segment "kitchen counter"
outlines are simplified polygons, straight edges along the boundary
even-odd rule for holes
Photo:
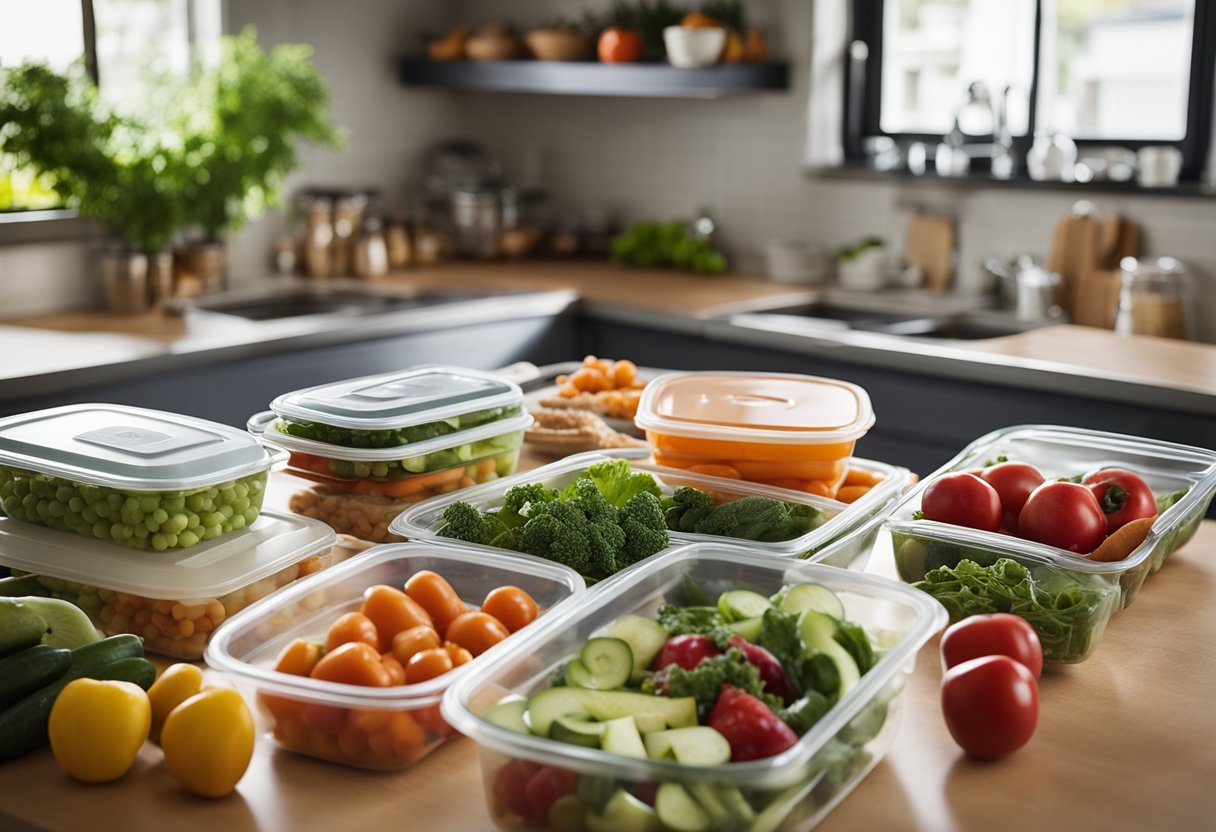
[[[411,311],[324,324],[300,319],[258,322],[194,311],[184,320],[152,317],[116,318],[99,313],[74,313],[0,322],[0,348],[7,359],[0,368],[0,397],[70,390],[74,384],[129,377],[161,368],[171,370],[207,361],[368,339],[413,328],[437,328],[465,320],[484,320],[532,314],[558,314],[580,297],[582,313],[590,318],[693,334],[724,342],[737,342],[900,370],[1216,415],[1216,346],[1137,336],[1124,337],[1086,327],[1054,326],[989,340],[935,341],[851,331],[808,334],[798,322],[750,312],[808,302],[816,292],[743,276],[703,277],[666,271],[625,269],[599,262],[551,261],[531,263],[484,264],[466,263],[408,271],[377,281],[392,286],[532,292],[435,310]]]
[[[995,832],[1064,828],[1077,832],[1151,829],[1167,832],[1212,828],[1216,817],[1216,710],[1207,705],[1216,682],[1216,522],[1206,521],[1194,539],[1149,580],[1132,606],[1114,617],[1094,655],[1081,665],[1047,669],[1040,686],[1041,706],[1038,730],[1028,745],[1001,763],[968,761],[951,741],[941,717],[938,691],[941,673],[934,640],[920,654],[903,701],[903,720],[890,753],[817,828],[818,832],[856,829]],[[46,749],[0,767],[0,827],[7,831],[99,829],[98,818],[116,818],[126,832],[158,832],[170,823],[178,830],[392,829],[403,825],[420,830],[487,830],[493,828],[486,811],[475,746],[470,740],[453,740],[411,769],[396,773],[376,773],[329,764],[279,750],[259,738],[251,767],[235,795],[214,802],[194,798],[176,786],[164,771],[159,749],[145,744],[133,770],[118,783],[91,787],[69,779]],[[874,571],[893,574],[889,552],[871,565]]]

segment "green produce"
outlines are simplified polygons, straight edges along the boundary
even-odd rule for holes
[[[259,516],[268,474],[264,472],[204,488],[187,491],[146,493],[122,490],[74,482],[53,476],[0,466],[0,502],[5,514],[16,519],[70,531],[140,549],[163,550],[185,548],[252,524]]]
[[[1010,613],[1025,619],[1036,631],[1042,644],[1044,658],[1049,661],[1070,662],[1082,660],[1090,651],[1103,621],[1102,614],[1107,595],[1084,584],[1063,570],[1040,570],[1034,575],[1023,565],[1011,559],[1001,558],[989,566],[982,566],[969,559],[963,559],[954,567],[941,566],[928,572],[923,579],[913,585],[931,595],[945,606],[953,621],[979,614]]]
[[[39,644],[35,645],[0,659],[0,710],[6,708],[67,672],[71,662],[71,650]]]
[[[6,598],[0,598],[0,655],[25,648],[40,643],[47,630],[47,622],[25,602],[25,598]]]
[[[153,683],[156,674],[155,667],[142,658],[143,650],[141,640],[133,635],[118,635],[71,650],[70,667],[60,677],[29,694],[0,713],[0,762],[20,756],[45,745],[48,740],[47,725],[51,709],[60,691],[72,681],[79,678],[110,679],[133,682],[147,689]]]
[[[520,430],[466,444],[401,459],[369,461],[363,460],[357,461],[316,457],[324,463],[324,469],[320,472],[346,479],[358,479],[387,482],[453,468],[462,465],[471,465],[486,459],[514,453],[523,445],[524,432]],[[510,466],[514,469],[514,458]],[[508,467],[500,464],[500,469]]]
[[[515,486],[505,493],[501,510],[484,513],[464,502],[453,503],[444,511],[437,531],[441,536],[519,551],[562,563],[593,579],[605,578],[666,547],[668,538],[654,478],[647,474],[635,474],[624,459],[592,464],[585,475],[560,492],[535,483]]]
[[[748,661],[740,649],[732,648],[723,654],[702,660],[691,672],[673,664],[651,675],[642,685],[642,691],[677,697],[691,697],[696,700],[699,717],[704,721],[712,709],[723,686],[729,684],[759,699],[775,711],[782,707],[781,699],[765,692],[758,667]]]
[[[666,631],[669,636],[688,635],[708,635],[721,645],[725,643],[731,633],[726,627],[727,622],[717,607],[699,606],[691,606],[683,607],[671,604],[662,604],[658,611],[658,622]]]
[[[0,599],[0,608],[15,604],[21,604],[45,621],[45,630],[40,643],[53,647],[72,649],[101,640],[102,636],[98,632],[85,612],[74,604],[59,599],[33,596],[15,599]]]
[[[518,415],[523,411],[520,405],[478,411],[444,420],[392,429],[378,430],[356,429],[333,426],[315,422],[301,421],[282,418],[275,422],[275,429],[282,433],[314,441],[347,447],[376,449],[404,446],[440,437]]]
[[[624,264],[645,267],[672,267],[707,274],[720,274],[726,272],[727,264],[724,256],[713,249],[708,240],[691,236],[685,223],[677,221],[667,222],[638,222],[611,241],[611,256]]]
[[[762,542],[776,542],[797,538],[822,525],[827,520],[821,511],[809,505],[788,503],[777,499],[753,495],[717,505],[708,494],[690,487],[682,487],[663,502],[668,530],[722,536]]]
[[[1176,504],[1189,492],[1190,488],[1183,488],[1171,493],[1157,498],[1156,501],[1159,515],[1164,513]]]

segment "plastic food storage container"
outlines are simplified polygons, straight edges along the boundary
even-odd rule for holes
[[[259,516],[269,471],[280,466],[288,458],[284,451],[265,448],[244,432],[219,424],[176,414],[110,404],[78,404],[18,415],[0,420],[0,505],[9,517],[139,549],[182,549],[243,529]]]
[[[1026,617],[1037,629],[1051,660],[1070,662],[1084,660],[1093,650],[1111,613],[1131,603],[1149,573],[1154,571],[1195,533],[1216,491],[1216,452],[1155,440],[1073,428],[1049,426],[1019,426],[1000,430],[978,439],[893,507],[887,522],[897,569],[904,581],[917,582],[936,567],[955,567],[966,558],[985,568],[1005,557],[1024,566],[1049,597],[1040,599]],[[1127,469],[1143,476],[1159,499],[1186,492],[1158,516],[1144,542],[1123,561],[1097,562],[1064,550],[1004,534],[976,530],[932,521],[912,519],[927,485],[943,473],[978,469],[1001,456],[1036,466],[1048,478],[1078,475],[1109,466]]]
[[[248,427],[253,434],[290,452],[289,472],[313,483],[291,496],[291,510],[327,522],[340,532],[379,542],[393,540],[387,528],[394,517],[414,502],[514,473],[531,416],[522,412],[522,393],[515,384],[475,371],[420,366],[406,371],[331,384],[280,396],[272,404],[272,410],[251,417]]]
[[[583,591],[586,585],[575,572],[545,561],[525,557],[508,559],[461,547],[416,543],[376,546],[362,554],[251,606],[218,631],[205,653],[208,666],[229,674],[248,698],[255,700],[276,743],[292,751],[357,767],[395,770],[413,764],[455,733],[439,714],[439,700],[449,685],[465,675],[481,673],[480,668]],[[322,681],[273,671],[274,661],[283,647],[298,637],[324,642],[327,627],[342,614],[358,610],[364,590],[379,583],[399,587],[420,570],[431,570],[445,577],[470,608],[475,608],[492,588],[514,584],[531,595],[542,611],[539,619],[458,668],[424,683],[386,688],[373,688]]]
[[[834,497],[842,483],[856,443],[875,422],[868,394],[862,388],[846,382],[797,374],[714,372],[664,374],[646,386],[635,423],[645,431],[657,464],[709,473],[733,469],[742,479]]]
[[[94,541],[78,541],[54,531],[0,519],[0,564],[19,574],[29,573],[34,592],[63,599],[83,608],[106,635],[130,633],[143,637],[148,649],[172,657],[199,660],[216,627],[247,606],[291,582],[325,568],[333,562],[336,537],[331,529],[314,520],[268,511],[252,526],[233,535],[200,544],[190,549],[152,557]]]
[[[696,542],[735,542],[760,552],[787,557],[813,557],[816,552],[852,532],[894,500],[909,482],[910,474],[907,470],[875,462],[854,459],[854,464],[879,479],[878,485],[851,505],[809,494],[653,465],[639,459],[627,459],[633,471],[650,473],[658,480],[663,497],[668,497],[678,488],[687,486],[709,493],[716,503],[720,504],[751,496],[776,499],[800,510],[811,509],[814,513],[810,528],[802,534],[783,540],[761,541],[669,530],[668,537],[673,544]],[[505,493],[513,486],[528,483],[540,483],[549,488],[562,489],[585,475],[590,465],[612,459],[627,458],[633,454],[608,454],[592,452],[576,455],[518,475],[410,507],[390,527],[394,533],[408,538],[449,541],[439,534],[444,512],[453,502],[464,501],[484,512],[501,508]],[[836,558],[832,565],[864,567],[865,547],[833,548]],[[505,551],[486,547],[477,546],[490,551]]]
[[[946,622],[946,612],[935,601],[895,582],[815,564],[777,559],[718,544],[693,544],[651,557],[642,568],[623,573],[588,592],[577,607],[553,618],[484,665],[477,674],[465,675],[444,696],[443,713],[454,727],[477,741],[489,813],[499,828],[517,828],[525,822],[502,802],[513,791],[498,782],[507,764],[520,760],[573,772],[578,781],[574,794],[584,810],[620,788],[637,795],[652,794],[658,784],[677,781],[725,806],[733,818],[752,813],[751,823],[709,825],[710,829],[806,830],[818,823],[888,751],[897,728],[904,685],[920,649]],[[789,582],[818,582],[836,593],[844,603],[846,616],[862,626],[882,649],[880,660],[796,745],[774,758],[701,767],[621,757],[603,751],[519,733],[484,720],[477,716],[508,694],[528,696],[547,687],[557,667],[577,655],[584,641],[607,630],[617,619],[630,614],[653,616],[661,603],[700,604],[726,590],[747,589],[770,595]],[[599,829],[576,808],[558,829]],[[618,828],[668,829],[651,815],[644,826]],[[745,812],[735,801],[746,801]]]

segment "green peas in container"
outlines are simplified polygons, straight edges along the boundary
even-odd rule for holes
[[[0,510],[11,518],[143,550],[163,551],[186,548],[248,527],[259,517],[269,471],[285,463],[285,452],[265,448],[244,432],[219,424],[165,412],[107,404],[72,405],[0,419]]]

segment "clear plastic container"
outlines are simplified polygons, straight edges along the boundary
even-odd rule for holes
[[[874,423],[874,414],[866,390],[847,382],[795,374],[718,372],[664,374],[646,385],[635,423],[644,430],[658,464],[712,474],[718,469],[733,469],[743,479],[832,497],[843,482],[856,443]]]
[[[128,632],[143,637],[148,649],[171,657],[199,660],[216,627],[245,607],[290,583],[329,566],[334,561],[336,536],[330,528],[313,520],[267,510],[254,525],[238,533],[181,551],[151,557],[96,541],[80,541],[48,529],[0,518],[0,564],[19,574],[31,574],[40,594],[61,598],[81,607],[107,636]]]
[[[881,480],[877,485],[851,505],[808,494],[730,479],[704,476],[682,470],[653,465],[639,459],[627,459],[633,471],[653,474],[665,498],[684,485],[708,492],[720,504],[751,496],[769,497],[791,505],[809,507],[820,513],[818,524],[801,535],[781,541],[763,542],[688,532],[668,531],[672,544],[699,542],[721,542],[725,539],[745,545],[754,550],[785,557],[814,557],[815,553],[854,531],[896,498],[909,481],[910,473],[905,469],[863,460],[853,460],[852,464]],[[392,532],[407,538],[446,541],[438,532],[444,512],[453,502],[465,501],[484,512],[500,508],[506,491],[516,485],[539,482],[549,488],[564,488],[585,474],[590,465],[610,459],[629,458],[632,454],[610,454],[593,452],[571,456],[557,462],[479,487],[420,503],[407,509],[390,527]],[[834,565],[863,567],[864,547],[834,548]]]
[[[428,542],[377,546],[308,580],[300,582],[246,609],[217,632],[206,652],[207,665],[231,676],[245,695],[258,706],[276,743],[288,750],[353,766],[377,769],[401,769],[413,764],[455,733],[439,714],[439,700],[449,685],[466,675],[479,673],[483,665],[584,591],[585,583],[575,572],[545,561],[526,557],[506,559],[459,546],[437,546]],[[462,666],[432,680],[408,686],[372,688],[323,681],[276,672],[272,668],[280,650],[296,638],[324,641],[326,629],[340,615],[358,609],[365,589],[378,584],[402,586],[416,571],[431,570],[443,576],[469,606],[475,608],[492,588],[510,584],[529,592],[542,611],[539,620]],[[313,730],[326,723],[331,729]]]
[[[167,550],[184,549],[240,530],[253,523],[259,515],[269,471],[285,463],[287,452],[262,446],[246,433],[227,426],[176,414],[110,404],[78,404],[18,415],[0,420],[0,505],[9,517],[139,549]]]
[[[477,741],[489,812],[499,828],[517,828],[524,820],[503,806],[499,774],[512,761],[523,760],[576,773],[578,797],[622,788],[643,796],[665,781],[694,785],[723,799],[744,800],[757,818],[749,825],[711,827],[717,829],[808,830],[821,820],[887,752],[896,733],[904,685],[921,647],[946,623],[946,612],[934,600],[891,581],[814,564],[794,562],[719,544],[692,544],[649,558],[642,567],[625,572],[591,590],[576,607],[552,618],[490,662],[454,683],[444,697],[443,712],[453,726]],[[528,696],[547,687],[556,668],[578,653],[583,643],[627,614],[654,615],[661,603],[698,604],[727,590],[748,589],[768,595],[793,582],[816,582],[839,595],[848,618],[863,626],[881,651],[881,659],[795,746],[777,756],[757,761],[698,766],[622,757],[604,751],[522,734],[481,719],[479,715],[508,694]],[[594,825],[571,822],[560,829],[592,829]],[[652,819],[641,829],[669,829]]]
[[[269,407],[280,418],[273,428],[280,433],[325,444],[367,449],[407,446],[521,415],[523,394],[519,386],[490,374],[467,369],[426,365],[401,371],[358,378],[295,391],[276,397]]]
[[[914,583],[939,566],[954,567],[965,558],[987,568],[1003,557],[1018,562],[1060,603],[1068,603],[1068,615],[1023,615],[1035,625],[1053,661],[1081,662],[1093,651],[1111,613],[1130,604],[1148,576],[1195,533],[1216,491],[1216,452],[1155,440],[1073,428],[1049,426],[1020,426],[1003,429],[978,439],[893,507],[886,524],[890,533],[897,570],[902,579]],[[1002,455],[1012,461],[1032,463],[1048,478],[1084,474],[1100,468],[1117,467],[1133,471],[1145,479],[1158,498],[1186,489],[1186,493],[1155,520],[1145,541],[1123,561],[1093,562],[1081,555],[1009,535],[982,531],[926,520],[913,520],[925,488],[937,477],[948,472],[975,470]]]

